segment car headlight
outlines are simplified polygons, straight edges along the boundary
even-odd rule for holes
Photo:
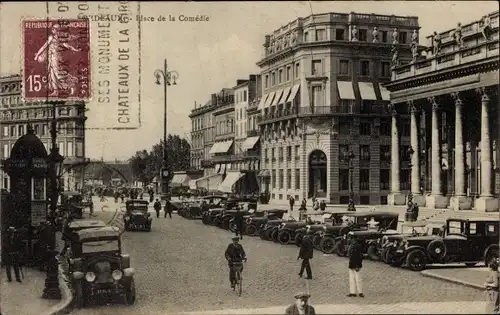
[[[120,280],[123,276],[123,272],[120,270],[113,270],[112,274],[112,278],[115,280]]]
[[[343,236],[343,239],[346,239],[347,237],[347,235],[345,233]]]
[[[326,226],[323,226],[322,228],[325,233],[327,229]]]
[[[125,220],[129,220],[131,218],[129,216],[125,216],[124,218]]]
[[[281,229],[285,227],[285,223],[281,223],[279,227]]]
[[[96,278],[96,277],[95,273],[91,272],[87,272],[85,275],[85,277],[86,281],[91,282],[93,282]]]

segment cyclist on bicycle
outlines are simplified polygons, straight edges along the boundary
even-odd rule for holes
[[[225,252],[225,257],[228,262],[229,268],[230,268],[229,277],[231,285],[231,289],[235,287],[235,274],[233,264],[238,262],[241,263],[244,259],[246,262],[246,255],[244,250],[241,244],[239,244],[239,237],[233,237],[232,239],[233,243],[229,244]]]

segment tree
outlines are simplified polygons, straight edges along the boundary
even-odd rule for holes
[[[149,152],[145,150],[137,151],[133,157],[129,159],[134,176],[146,185],[150,183],[156,176],[159,176],[163,163],[163,150],[164,144],[163,140],[159,143],[154,145]],[[177,135],[168,135],[166,149],[167,165],[170,171],[186,170],[190,168],[190,146],[187,140]]]

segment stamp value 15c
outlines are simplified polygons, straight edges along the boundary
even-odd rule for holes
[[[88,101],[91,97],[91,65],[89,23],[88,19],[41,19],[39,20],[24,20],[22,24],[23,44],[23,96],[26,101]]]

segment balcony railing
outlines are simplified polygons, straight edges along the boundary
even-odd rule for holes
[[[297,112],[293,111],[277,111],[277,112],[270,114],[257,116],[257,122],[260,123],[269,123],[281,120],[293,118],[297,116]]]
[[[352,105],[342,105],[340,106],[324,106],[304,107],[300,107],[299,110],[299,116],[311,116],[319,115],[342,114],[350,114],[354,113],[354,106]]]

